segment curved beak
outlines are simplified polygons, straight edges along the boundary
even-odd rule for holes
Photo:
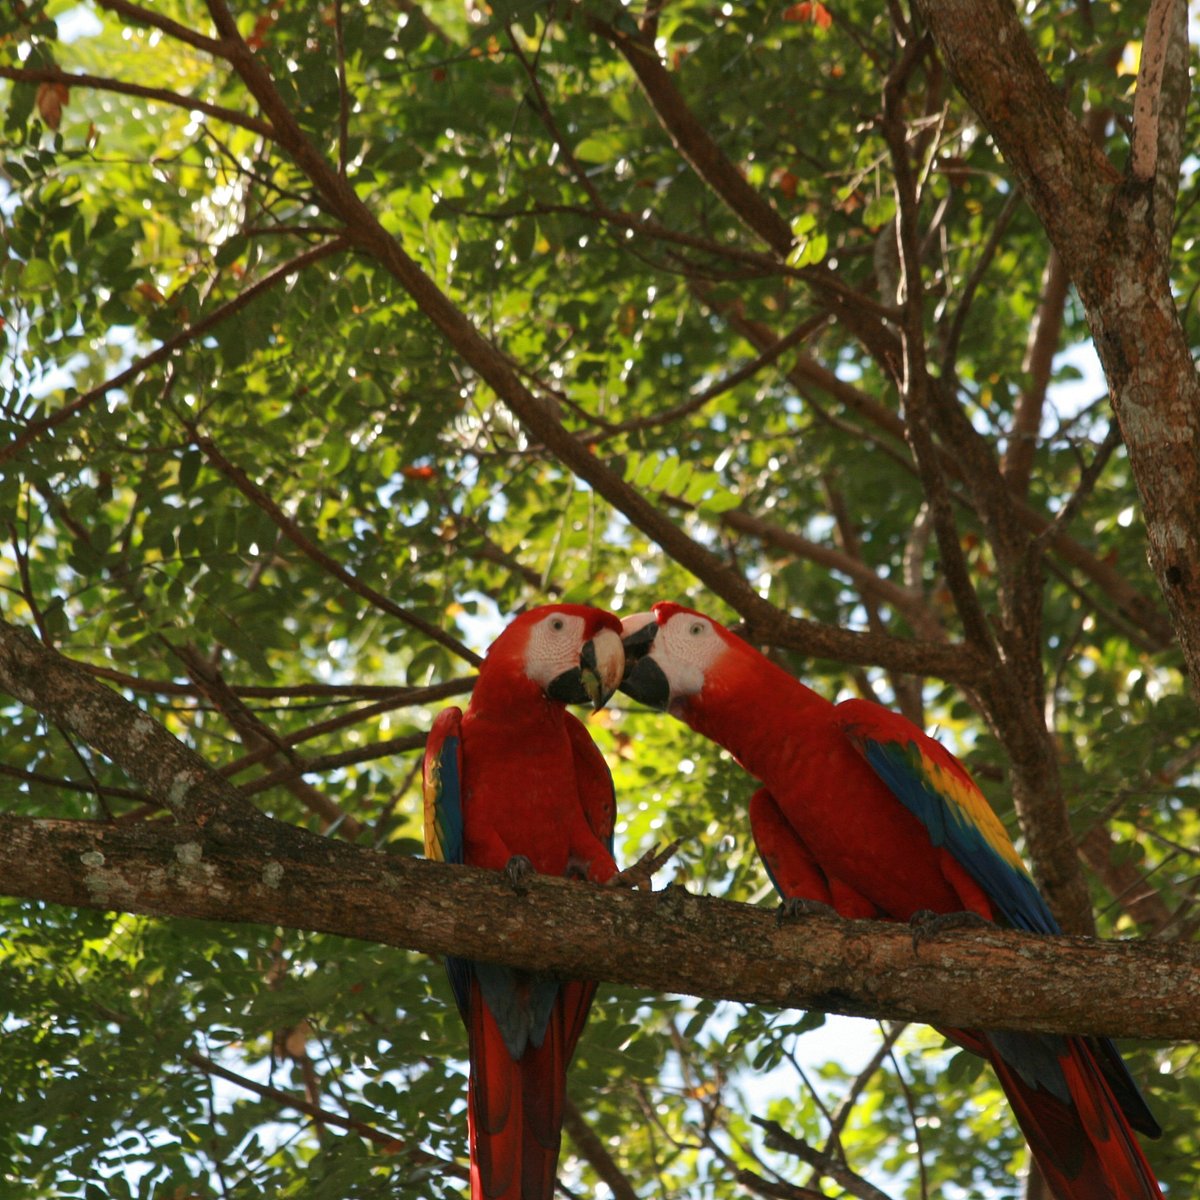
[[[652,612],[641,612],[622,619],[622,638],[626,661],[626,670],[627,674],[634,663],[645,657],[650,651],[659,629]]]
[[[621,690],[632,698],[652,708],[665,711],[670,704],[671,692],[669,680],[653,656],[654,643],[659,629],[652,613],[639,613],[622,620],[623,643],[625,654],[625,673],[620,685]]]
[[[624,652],[620,637],[613,629],[601,629],[594,638],[584,643],[581,649],[579,665],[562,673],[552,680],[546,690],[549,696],[565,703],[588,704],[597,710],[605,705],[620,683],[625,665]]]
[[[614,630],[605,628],[583,646],[581,654],[581,676],[584,687],[595,710],[602,708],[616,690],[621,681],[625,666],[625,656],[621,638]]]

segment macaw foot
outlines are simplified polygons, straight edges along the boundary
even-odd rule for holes
[[[918,910],[908,919],[913,932],[913,946],[915,951],[924,938],[944,932],[959,929],[977,929],[983,927],[994,927],[994,923],[977,913],[969,910],[945,913],[939,913],[926,910]]]
[[[812,916],[839,917],[837,911],[829,905],[822,902],[801,897],[785,897],[776,912],[777,923],[783,925],[793,921]]]
[[[576,857],[570,857],[564,871],[564,878],[571,880],[586,881],[590,878],[590,869],[591,863],[587,860]]]
[[[653,890],[652,879],[654,872],[661,868],[677,851],[683,839],[676,839],[661,850],[656,845],[648,851],[633,865],[619,872],[608,880],[608,886],[626,887],[630,888],[639,887],[645,890]]]
[[[528,893],[527,881],[531,876],[537,873],[530,859],[522,855],[514,855],[507,862],[501,873],[505,880],[517,895],[524,895]]]

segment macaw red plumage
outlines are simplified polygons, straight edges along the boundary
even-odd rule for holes
[[[783,896],[824,903],[846,917],[907,920],[919,913],[971,913],[998,923],[1041,933],[1061,932],[997,816],[958,759],[906,719],[867,700],[852,700],[836,705],[824,699],[710,618],[672,602],[623,621],[628,672],[621,688],[636,699],[669,712],[725,748],[763,785],[750,800],[751,831],[771,878]],[[992,1063],[1043,1174],[1060,1200],[1163,1200],[1132,1128],[1154,1137],[1161,1132],[1115,1048],[1107,1039],[953,1029],[941,1032]]]
[[[515,619],[489,648],[465,714],[455,706],[440,713],[428,737],[424,761],[425,845],[427,857],[517,873],[528,871],[607,882],[617,871],[611,854],[616,802],[607,765],[582,723],[565,709],[565,703],[590,703],[599,708],[615,689],[624,669],[619,620],[611,614],[581,605],[559,604],[532,609]],[[499,965],[449,957],[447,971],[468,1033],[470,1070],[468,1109],[472,1200],[551,1200],[555,1187],[567,1069],[595,992],[594,982],[562,981]]]

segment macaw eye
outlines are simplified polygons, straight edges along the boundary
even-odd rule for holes
[[[706,628],[704,624],[700,622],[693,622],[689,629],[689,633],[693,636],[697,636],[703,634]]]
[[[557,631],[562,631],[565,627],[565,620],[561,617],[553,617],[550,623],[551,630]]]

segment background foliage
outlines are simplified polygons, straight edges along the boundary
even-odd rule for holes
[[[3,133],[0,418],[12,443],[0,480],[2,612],[130,696],[280,819],[400,854],[419,853],[419,752],[434,712],[469,689],[472,667],[507,614],[554,595],[630,612],[669,596],[736,622],[738,615],[546,448],[355,235],[307,171],[283,150],[235,72],[183,30],[212,37],[211,5],[18,2],[0,14]],[[576,439],[779,611],[865,634],[858,657],[778,637],[773,652],[827,696],[870,694],[921,719],[964,755],[1015,836],[1012,746],[965,669],[897,672],[894,645],[961,644],[963,606],[907,443],[892,343],[900,309],[896,169],[881,106],[886,81],[916,34],[902,5],[567,2],[243,3],[236,26],[311,143]],[[436,962],[308,933],[86,913],[0,900],[0,1196],[457,1196],[465,1152],[463,1034]],[[917,182],[926,355],[1037,529],[1059,515],[1026,631],[1046,676],[1044,716],[1061,774],[1037,803],[1067,807],[1101,934],[1191,938],[1196,930],[1196,720],[1146,560],[1138,499],[1076,303],[1002,160],[928,48],[904,83],[899,119]],[[820,1015],[763,1012],[603,988],[572,1073],[571,1094],[601,1150],[573,1135],[561,1168],[565,1194],[688,1197],[801,1195],[789,1183],[840,1195],[1003,1197],[1020,1193],[1024,1149],[991,1078],[928,1031],[867,1026],[821,1051]],[[679,725],[617,706],[589,723],[617,778],[622,862],[665,835],[684,837],[675,876],[694,890],[770,903],[745,822],[749,783],[726,757]],[[1123,160],[1144,5],[1039,3],[1023,16],[1041,61],[1116,164]],[[37,816],[156,822],[162,810],[102,758],[20,704],[4,703],[3,809]],[[1147,1152],[1173,1197],[1200,1192],[1200,1070],[1193,1047],[1138,1046],[1131,1063],[1169,1132]],[[1003,621],[1007,553],[980,512],[963,449],[941,431],[958,546],[983,612]],[[1174,231],[1173,285],[1194,335],[1198,232],[1191,175]],[[762,220],[737,204],[734,176],[766,206]]]

